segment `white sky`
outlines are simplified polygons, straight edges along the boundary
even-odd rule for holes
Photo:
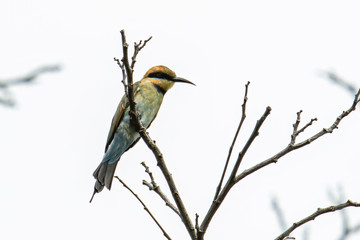
[[[168,93],[158,116],[149,130],[151,137],[158,142],[192,219],[199,212],[201,220],[210,205],[235,129],[239,121],[245,82],[251,81],[246,124],[234,152],[235,157],[268,104],[273,110],[243,162],[241,171],[279,152],[288,142],[297,111],[303,109],[303,124],[313,117],[318,117],[319,121],[301,137],[305,137],[330,125],[341,112],[349,107],[353,98],[347,91],[319,76],[319,70],[335,70],[341,77],[360,87],[359,1],[176,1],[90,1],[2,0],[0,4],[0,79],[21,76],[43,65],[61,64],[62,72],[44,74],[33,84],[12,89],[18,105],[14,108],[0,107],[1,120],[0,131],[1,158],[0,239],[163,239],[162,234],[132,195],[115,181],[111,192],[104,191],[96,196],[92,204],[88,203],[94,184],[92,173],[101,160],[110,122],[118,102],[122,96],[121,73],[112,57],[121,57],[120,29],[125,29],[129,43],[154,36],[139,56],[134,75],[137,80],[152,66],[164,63],[179,75],[195,82],[197,86],[178,84]],[[276,164],[259,171],[234,187],[209,226],[206,239],[273,239],[281,232],[271,207],[271,197],[276,196],[279,200],[289,224],[331,203],[327,195],[329,189],[336,192],[339,185],[343,185],[347,198],[360,202],[359,179],[359,155],[358,138],[360,131],[360,115],[358,110],[342,122],[339,130],[283,158]],[[139,143],[122,157],[116,173],[141,196],[173,239],[188,239],[187,232],[180,221],[153,192],[149,192],[140,182],[148,178],[139,162],[146,160],[163,190],[167,189],[154,158],[143,142]],[[340,232],[341,220],[339,212],[321,217],[309,225],[310,239],[336,239]],[[360,223],[360,209],[348,209],[351,224]],[[302,229],[292,235],[302,240]]]

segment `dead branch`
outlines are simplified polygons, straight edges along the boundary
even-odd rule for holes
[[[144,208],[144,209],[150,216],[156,224],[161,230],[162,231],[164,236],[169,240],[171,240],[170,236],[167,233],[157,220],[153,215],[146,205],[145,204],[137,194],[129,187],[117,176],[115,176],[116,180],[117,178],[119,182],[122,183],[123,186],[130,191],[137,200],[141,203]]]
[[[267,107],[264,113],[261,117],[257,122],[253,131],[245,145],[239,154],[237,160],[229,177],[224,187],[219,194],[216,200],[213,201],[207,213],[204,218],[200,228],[198,239],[203,239],[205,233],[213,216],[214,216],[217,210],[220,206],[232,187],[237,183],[236,178],[236,174],[242,160],[255,138],[259,135],[259,130],[264,122],[271,111],[271,107]]]
[[[341,234],[339,238],[337,239],[341,240],[345,240],[351,236],[353,234],[357,233],[360,229],[360,223],[359,223],[355,225],[351,226],[349,217],[345,208],[344,210],[340,212],[341,216],[342,224]],[[338,197],[336,197],[334,193],[329,190],[328,191],[328,195],[332,203],[339,204],[344,201],[345,197],[344,190],[341,184],[338,188]]]
[[[360,207],[360,203],[354,202],[353,203],[350,199],[346,202],[335,206],[331,206],[324,208],[318,208],[315,212],[301,220],[297,222],[293,223],[293,225],[277,237],[276,236],[275,240],[282,240],[286,238],[289,234],[297,228],[306,223],[325,213],[337,211],[347,207]]]
[[[147,182],[146,180],[143,180],[143,185],[145,185],[150,189],[148,190],[153,191],[159,195],[162,199],[165,202],[166,206],[170,207],[176,214],[180,216],[180,215],[179,211],[175,205],[171,203],[167,196],[164,194],[160,188],[160,187],[156,182],[154,178],[152,173],[149,168],[146,164],[145,162],[141,162],[141,164],[145,169],[145,171],[149,176],[151,180],[151,182]]]
[[[232,152],[234,146],[241,128],[246,117],[246,104],[248,99],[247,97],[248,91],[248,87],[250,83],[249,80],[245,86],[245,91],[244,98],[242,106],[242,115],[237,129],[233,140],[231,145],[229,149],[228,157],[227,157],[223,172],[219,183],[217,187],[215,195],[213,200],[215,201],[218,196],[220,192],[225,175]]]
[[[294,131],[297,133],[294,140],[292,139],[288,146],[273,156],[248,169],[244,170],[241,174],[237,175],[234,182],[238,182],[244,178],[264,167],[272,163],[276,163],[280,158],[292,151],[305,146],[311,143],[326,134],[334,132],[333,130],[338,128],[338,126],[343,119],[356,109],[356,106],[359,102],[360,89],[359,89],[350,108],[347,110],[342,112],[336,119],[332,125],[328,128],[324,128],[317,133],[305,140],[299,143],[295,143],[296,137],[300,131]],[[306,124],[309,125],[311,124]]]

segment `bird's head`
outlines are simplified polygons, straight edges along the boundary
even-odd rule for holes
[[[148,79],[154,84],[162,89],[164,93],[168,91],[174,84],[176,82],[180,82],[187,83],[195,85],[195,84],[190,81],[180,77],[176,77],[176,75],[174,71],[165,66],[159,65],[160,66],[155,66],[149,69],[143,77]]]

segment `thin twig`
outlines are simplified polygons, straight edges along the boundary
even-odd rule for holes
[[[204,218],[200,227],[200,233],[198,237],[199,240],[202,240],[209,224],[212,218],[230,190],[236,183],[235,178],[236,174],[242,160],[246,153],[248,149],[251,145],[254,140],[259,134],[259,130],[264,122],[271,111],[271,107],[267,107],[264,113],[261,117],[257,122],[253,131],[245,145],[241,151],[238,156],[238,158],[228,179],[224,187],[215,201],[213,201],[207,213]]]
[[[302,111],[301,109],[298,113],[297,111],[297,117],[296,121],[293,125],[293,134],[291,136],[291,140],[290,144],[292,145],[295,144],[296,139],[299,134],[303,132],[310,126],[311,126],[314,121],[317,121],[317,118],[313,118],[303,127],[299,130],[298,131],[298,127],[301,121],[301,115]]]
[[[153,38],[152,37],[151,35],[149,38],[142,43],[141,39],[139,43],[134,42],[134,53],[132,57],[131,69],[134,70],[134,68],[136,61],[137,54],[144,48],[148,41],[149,41]]]
[[[335,206],[331,206],[324,208],[318,208],[315,212],[301,220],[297,222],[293,223],[293,225],[277,237],[275,240],[282,240],[285,238],[293,231],[297,228],[306,223],[325,213],[337,211],[347,207],[352,207],[350,206],[356,207],[360,207],[360,203],[354,202],[353,203],[350,199],[346,202]]]
[[[244,98],[242,106],[242,114],[241,119],[240,121],[234,137],[231,145],[229,149],[229,152],[227,158],[222,175],[219,183],[217,187],[215,195],[213,200],[215,201],[219,194],[221,190],[222,185],[225,175],[232,152],[234,146],[241,128],[244,121],[246,117],[246,105],[248,98],[247,96],[248,92],[248,87],[250,83],[249,80],[245,86],[245,91]]]
[[[120,60],[118,58],[114,57],[114,62],[115,60],[122,71],[122,75],[123,77],[121,82],[122,82],[124,86],[125,94],[127,94],[127,85],[125,81],[126,79],[126,73],[125,69],[124,64],[122,64]]]
[[[299,130],[298,130],[296,135],[298,135],[303,132],[310,126],[311,126],[313,122],[319,120],[316,118],[312,118],[306,125]]]
[[[195,215],[195,226],[197,234],[198,235],[200,231],[199,222],[199,215],[197,212]]]
[[[300,148],[307,145],[316,140],[325,134],[332,133],[334,129],[338,128],[339,123],[347,116],[356,109],[356,106],[359,102],[360,89],[359,89],[350,108],[338,116],[334,122],[329,128],[325,128],[316,134],[309,138],[299,143],[295,144],[296,138],[296,133],[294,139],[294,144],[292,144],[293,138],[290,142],[287,147],[268,159],[263,161],[256,165],[250,168],[245,170],[241,173],[237,175],[232,179],[233,174],[237,172],[237,166],[239,166],[245,152],[243,152],[251,143],[258,133],[258,129],[254,129],[252,135],[248,141],[244,148],[239,154],[239,156],[227,183],[223,189],[220,193],[217,199],[213,202],[208,211],[200,227],[201,232],[200,232],[198,240],[202,240],[209,224],[211,220],[214,215],[229,191],[234,185],[244,178],[264,167],[272,163],[276,163],[281,157],[296,149]],[[260,127],[262,124],[261,120],[264,121],[266,117],[270,112],[270,106],[267,114],[265,112],[263,116],[258,122],[256,127]],[[261,123],[260,126],[258,126],[259,122]],[[310,121],[311,123],[314,121]]]
[[[143,185],[145,185],[150,189],[148,190],[156,192],[161,198],[162,198],[166,205],[167,206],[171,208],[176,214],[180,216],[180,215],[179,211],[175,205],[171,203],[167,196],[164,194],[160,188],[160,187],[156,182],[154,178],[152,173],[149,168],[146,164],[145,162],[141,162],[141,165],[144,166],[145,170],[145,171],[149,176],[151,180],[151,182],[150,183],[145,180],[143,180]]]
[[[250,168],[245,170],[240,174],[236,176],[235,181],[236,182],[238,182],[244,178],[264,167],[272,163],[276,163],[280,158],[292,151],[305,146],[311,143],[319,138],[324,135],[333,132],[333,130],[338,128],[338,126],[342,120],[343,119],[356,109],[356,106],[359,102],[360,88],[359,90],[355,96],[354,100],[351,106],[348,110],[342,112],[336,119],[332,125],[328,128],[324,128],[320,131],[307,139],[299,143],[295,144],[290,144],[282,150],[273,156],[265,160]]]
[[[157,161],[157,163],[163,174],[167,182],[180,214],[181,219],[183,222],[188,232],[192,239],[196,239],[195,228],[188,214],[184,204],[177,189],[174,181],[171,174],[167,168],[162,154],[159,149],[155,143],[146,132],[146,129],[142,125],[137,114],[135,106],[133,88],[133,70],[129,64],[128,51],[128,44],[127,44],[124,30],[121,30],[122,41],[123,47],[123,57],[121,61],[123,62],[126,71],[127,77],[128,92],[127,94],[129,102],[130,109],[129,113],[131,120],[132,124],[137,128],[140,135],[146,144],[152,151]],[[134,63],[135,58],[132,62]]]
[[[293,125],[293,134],[291,136],[291,143],[289,144],[294,144],[297,136],[298,135],[298,131],[297,130],[301,120],[301,115],[302,111],[301,109],[298,113],[297,111],[297,117],[296,121]]]
[[[115,176],[119,181],[120,182],[121,182],[123,186],[131,192],[142,205],[144,208],[144,209],[150,216],[156,224],[161,230],[162,231],[164,236],[168,239],[171,240],[170,236],[167,233],[157,220],[153,215],[146,205],[145,204],[135,192],[129,187],[117,176]]]

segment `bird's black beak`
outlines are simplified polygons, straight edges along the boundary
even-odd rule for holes
[[[180,77],[176,77],[172,78],[172,81],[177,82],[181,82],[191,84],[197,86],[195,84],[188,80]]]

